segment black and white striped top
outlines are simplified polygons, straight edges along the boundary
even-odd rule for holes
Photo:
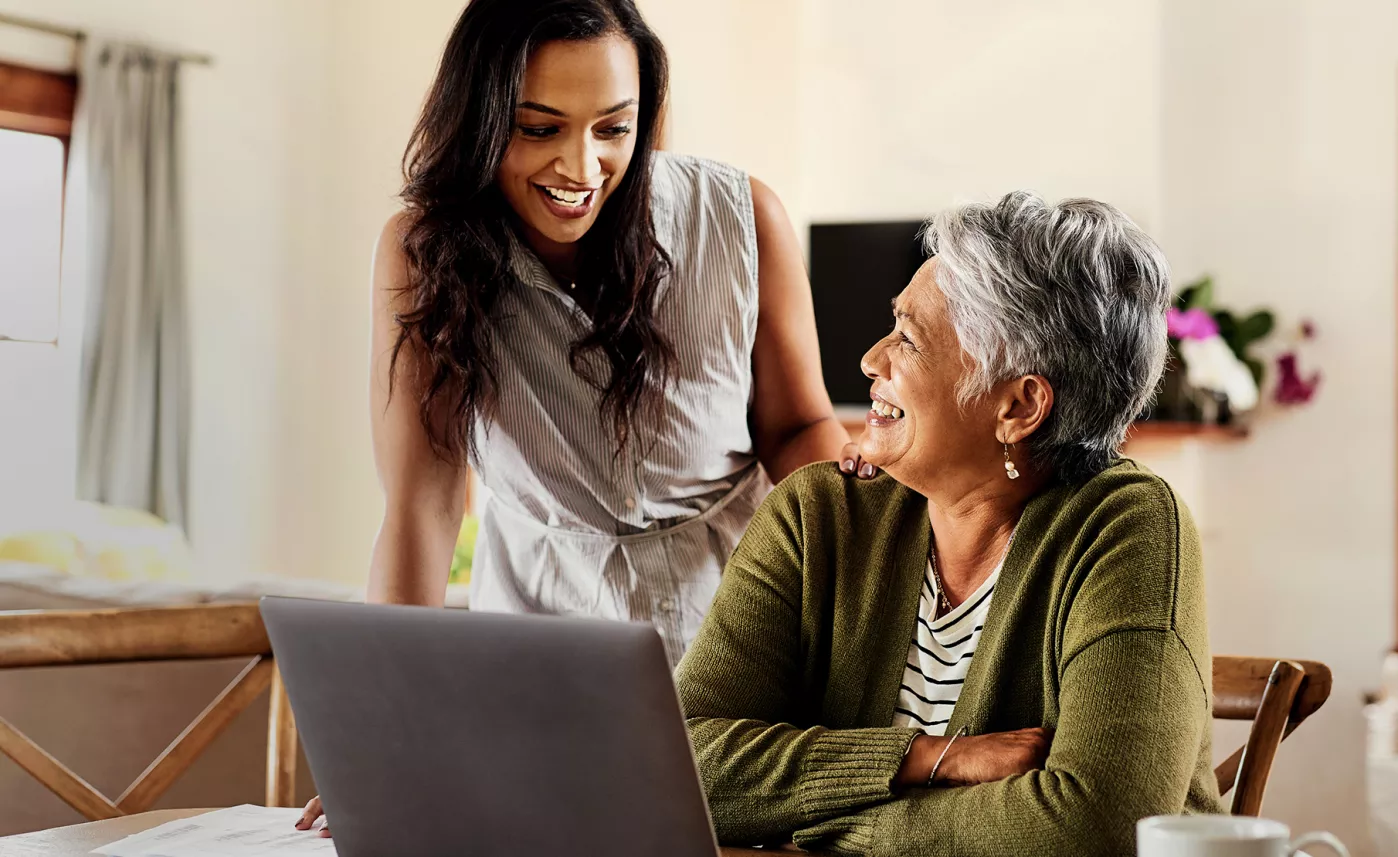
[[[929,560],[918,608],[918,619],[910,647],[893,719],[893,726],[921,728],[930,735],[944,735],[953,709],[958,699],[989,612],[993,592],[1001,570],[999,565],[974,593],[944,616],[935,619],[938,600],[936,579]]]
[[[600,393],[570,367],[570,347],[592,324],[570,294],[523,243],[516,240],[510,266],[517,281],[502,292],[495,331],[499,398],[493,421],[473,427],[480,456],[476,466],[487,491],[472,566],[471,607],[479,610],[584,615],[651,622],[658,628],[673,666],[697,632],[717,588],[723,566],[770,486],[756,459],[747,419],[753,390],[752,355],[758,319],[757,244],[750,183],[746,173],[712,161],[660,152],[654,163],[652,200],[657,237],[672,259],[672,273],[662,285],[656,317],[677,358],[662,406],[633,426],[631,443],[618,459],[613,428],[600,414]],[[593,373],[605,378],[611,369],[599,355]]]

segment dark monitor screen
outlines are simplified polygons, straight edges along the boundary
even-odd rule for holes
[[[828,392],[835,405],[868,405],[870,382],[860,370],[860,360],[866,351],[893,328],[891,304],[926,258],[918,238],[923,221],[898,221],[842,224],[813,224],[810,228],[810,274],[823,371]]]

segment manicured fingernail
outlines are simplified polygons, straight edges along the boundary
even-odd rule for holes
[[[872,476],[874,472],[874,466],[866,462],[861,467],[859,471],[859,475],[864,478],[868,478]]]
[[[841,470],[846,473],[853,473],[855,468],[855,463],[853,459],[846,459],[841,462]]]

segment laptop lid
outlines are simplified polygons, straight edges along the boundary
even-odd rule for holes
[[[260,608],[341,857],[437,857],[441,855],[606,854],[616,857],[715,857],[717,846],[661,639],[649,625],[576,618],[507,615],[443,609],[264,598]]]

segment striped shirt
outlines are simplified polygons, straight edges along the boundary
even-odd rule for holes
[[[758,317],[757,245],[749,176],[724,164],[658,152],[653,172],[653,208],[657,237],[672,259],[672,273],[661,286],[656,319],[675,352],[674,371],[660,408],[634,423],[630,443],[618,458],[613,428],[601,414],[599,392],[569,366],[569,347],[590,329],[590,319],[522,242],[515,241],[510,265],[518,283],[502,292],[495,330],[499,398],[493,420],[473,427],[478,449],[476,467],[487,490],[473,564],[470,596],[472,609],[532,613],[577,614],[654,623],[673,666],[696,634],[716,590],[723,566],[770,486],[757,461],[747,419],[753,392],[751,364]],[[596,354],[592,368],[607,378],[611,367]]]
[[[989,576],[967,599],[943,616],[936,617],[938,598],[937,582],[929,560],[919,601],[918,618],[909,651],[893,719],[893,726],[921,728],[930,735],[943,735],[961,691],[990,609],[991,599],[1004,559]]]

